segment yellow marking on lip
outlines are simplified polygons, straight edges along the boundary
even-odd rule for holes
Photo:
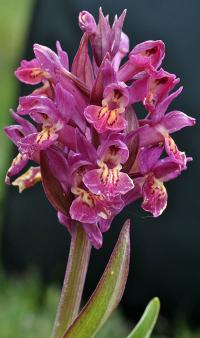
[[[38,134],[36,140],[36,142],[40,144],[41,143],[46,140],[49,140],[52,133],[53,132],[49,129],[51,128],[45,128],[39,133]]]
[[[27,188],[32,186],[41,181],[41,172],[36,172],[38,173],[34,174],[34,167],[30,167],[28,170],[14,181],[12,183],[13,186],[17,186],[19,187],[19,191],[20,193]]]
[[[115,110],[113,110],[109,112],[109,116],[107,120],[108,124],[109,125],[113,125],[116,121],[118,117],[118,112],[116,108]]]
[[[84,203],[91,208],[94,207],[95,207],[95,199],[93,194],[89,192],[86,191],[86,190],[76,187],[72,187],[71,192],[76,195],[80,197],[83,203]]]
[[[166,194],[166,189],[162,181],[159,180],[154,177],[153,179],[154,181],[151,187],[151,192],[152,194],[156,193],[158,194],[157,198],[160,199],[162,199]]]
[[[109,169],[107,165],[102,161],[98,161],[97,163],[99,166],[101,170],[100,178],[103,184],[111,184],[116,185],[119,180],[119,172],[121,169],[122,168],[121,165],[119,165],[111,169]]]
[[[99,113],[99,118],[101,119],[107,112],[108,114],[109,109],[108,111],[108,105],[105,106],[101,109]]]

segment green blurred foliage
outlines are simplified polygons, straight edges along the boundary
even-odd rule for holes
[[[0,337],[5,338],[49,338],[51,334],[56,309],[59,299],[59,294],[60,292],[57,287],[53,286],[46,288],[42,285],[39,279],[30,275],[20,279],[16,277],[11,279],[0,274]],[[131,330],[133,324],[126,321],[123,317],[119,310],[116,310],[101,330],[94,338],[125,338]],[[173,338],[200,338],[200,331],[192,331],[187,327],[185,323],[180,323],[175,326],[175,333],[173,334]],[[154,334],[151,338],[172,338],[172,333],[162,333],[167,331],[161,320],[160,324],[158,321],[157,330],[161,333]]]
[[[5,188],[4,180],[6,169],[11,159],[10,150],[11,142],[7,140],[7,139],[3,132],[3,127],[9,123],[10,119],[9,108],[14,107],[15,103],[17,86],[17,81],[13,73],[22,54],[28,29],[33,2],[35,0],[0,0],[0,155],[0,214],[2,211],[2,201]]]

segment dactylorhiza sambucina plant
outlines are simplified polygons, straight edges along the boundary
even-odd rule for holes
[[[127,205],[138,199],[142,199],[141,207],[157,218],[167,206],[167,193],[164,183],[177,177],[186,167],[191,158],[186,156],[184,152],[179,150],[171,134],[187,126],[193,126],[196,120],[177,110],[167,112],[170,104],[182,92],[182,86],[173,91],[179,80],[175,75],[167,72],[160,67],[165,54],[165,47],[162,41],[147,41],[135,46],[129,53],[129,37],[121,30],[126,12],[115,18],[111,28],[108,16],[104,16],[100,8],[98,24],[90,13],[84,10],[79,16],[79,25],[83,33],[80,45],[71,66],[69,64],[67,53],[63,51],[59,42],[56,43],[57,53],[46,47],[35,43],[33,48],[35,56],[31,61],[23,60],[15,73],[17,78],[24,83],[38,86],[31,94],[21,97],[16,112],[12,111],[12,116],[17,124],[6,127],[5,132],[17,147],[19,152],[7,173],[6,183],[10,184],[12,177],[18,175],[22,170],[26,170],[23,174],[12,181],[12,185],[19,187],[20,192],[38,182],[42,182],[46,196],[57,212],[59,221],[66,226],[72,236],[72,246],[64,285],[54,330],[53,337],[61,337],[77,315],[83,287],[89,254],[90,242],[97,250],[102,246],[103,238],[102,233],[108,231],[113,219]],[[79,268],[73,281],[74,292],[68,291],[74,296],[67,296],[66,291],[69,286],[74,263]],[[133,105],[140,102],[146,110],[146,116],[141,118]],[[79,294],[76,306],[69,302]],[[36,165],[27,169],[28,161],[33,161]],[[74,308],[74,313],[69,320],[65,318]],[[80,254],[78,266],[78,257],[72,262],[78,250]],[[91,47],[92,57],[88,53],[89,42]],[[78,284],[75,280],[81,271]],[[123,62],[124,56],[128,56],[127,61]],[[79,337],[92,337],[92,334]],[[61,317],[64,311],[65,320]],[[74,337],[70,333],[65,336]],[[65,312],[63,307],[65,302]]]

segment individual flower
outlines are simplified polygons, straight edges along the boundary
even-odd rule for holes
[[[85,109],[84,114],[88,122],[92,123],[95,129],[100,133],[102,133],[108,130],[113,131],[120,131],[125,129],[127,125],[127,121],[124,117],[124,113],[129,101],[128,91],[123,85],[119,84],[114,84],[114,83],[107,86],[104,91],[103,95],[102,106],[90,105]]]

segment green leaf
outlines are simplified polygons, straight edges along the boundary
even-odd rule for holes
[[[158,298],[153,298],[149,303],[146,308],[144,313],[140,320],[133,330],[127,338],[149,338],[156,323],[158,316],[160,308],[160,302]]]
[[[82,310],[78,317],[64,335],[63,338],[93,338],[101,326],[102,326],[119,303],[123,294],[128,275],[130,255],[130,222],[128,219],[125,223],[121,231],[119,238],[110,258],[107,266],[94,292],[88,302]]]

